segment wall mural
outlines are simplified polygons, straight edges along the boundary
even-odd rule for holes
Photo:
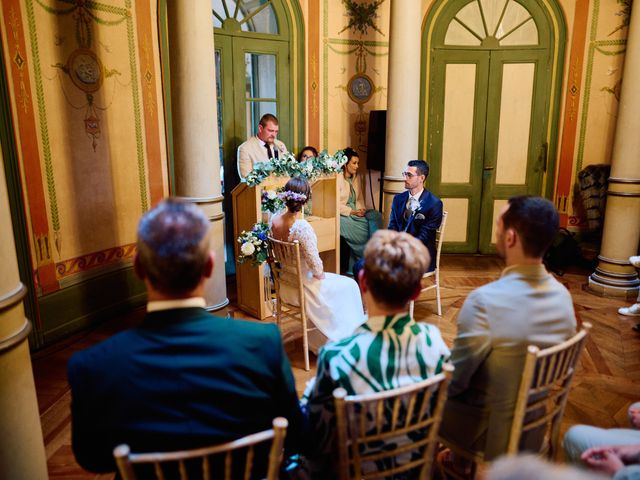
[[[350,144],[362,152],[366,152],[366,146],[369,110],[386,108],[386,98],[382,95],[386,90],[387,74],[388,41],[381,41],[377,38],[387,37],[379,25],[388,25],[388,3],[383,0],[375,0],[368,2],[358,2],[351,0],[343,0],[340,9],[333,5],[330,9],[327,0],[324,0],[323,42],[323,50],[324,78],[322,143],[328,148],[344,148],[345,144]],[[342,114],[347,113],[349,132],[339,132],[335,135],[329,132],[329,123],[335,129],[337,125],[331,120],[332,114],[329,107],[336,95],[330,91],[330,76],[333,80],[333,91],[343,92],[335,103],[342,106]],[[335,55],[340,57],[335,63],[329,58]],[[380,10],[381,5],[386,7],[383,15]],[[329,137],[336,143],[329,143]]]
[[[103,65],[93,46],[92,21],[102,26],[112,26],[120,24],[127,19],[125,10],[117,10],[108,13],[115,14],[115,18],[108,20],[99,16],[103,13],[98,10],[92,12],[93,4],[79,3],[68,8],[58,9],[48,7],[38,0],[38,4],[54,15],[71,15],[75,21],[75,36],[76,47],[69,55],[66,63],[58,63],[53,66],[58,68],[69,77],[75,87],[85,94],[86,103],[81,105],[74,105],[65,92],[65,98],[70,106],[77,110],[84,110],[84,128],[88,137],[92,139],[92,146],[95,153],[98,138],[100,138],[100,112],[108,108],[117,92],[114,84],[111,96],[104,105],[96,104],[94,95],[103,85],[104,80],[122,74],[116,69],[109,69]],[[66,36],[57,35],[55,42],[60,47],[66,40]],[[61,87],[64,92],[65,86],[61,81]],[[109,49],[108,45],[103,45],[104,49]]]
[[[99,268],[118,268],[133,257],[137,217],[166,194],[168,185],[161,90],[160,83],[156,1],[106,0],[101,2],[80,0],[3,0],[0,19],[10,55],[6,60],[10,83],[10,93],[17,108],[13,112],[19,140],[19,155],[24,178],[25,206],[28,214],[36,283],[42,295],[84,280],[86,272]]]
[[[611,159],[621,85],[627,34],[632,0],[619,0],[615,3],[594,0],[588,34],[584,76],[584,82],[576,154],[573,171],[574,185],[579,171],[590,165],[611,163]],[[586,218],[581,208],[579,197],[574,193],[573,210],[567,222],[570,226],[581,229],[587,227]]]

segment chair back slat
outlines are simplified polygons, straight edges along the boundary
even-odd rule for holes
[[[249,480],[251,475],[252,468],[254,455],[254,448],[255,447],[251,446],[248,448],[247,457],[246,455],[245,465],[244,480]]]
[[[159,480],[165,480],[164,473],[161,465],[159,462],[155,462],[154,464],[156,475],[158,479]],[[133,470],[130,471],[133,473]],[[130,478],[134,478],[136,477],[132,477]],[[124,479],[124,474],[123,477]]]
[[[231,480],[232,474],[232,458],[231,451],[227,451],[225,455],[225,460],[224,479],[227,480]]]
[[[571,338],[560,344],[542,350],[534,346],[529,346],[516,402],[507,453],[514,454],[523,449],[535,449],[537,453],[545,453],[550,459],[557,453],[561,421],[577,363],[586,341],[591,324],[584,322],[579,332]]]
[[[211,470],[210,465],[209,456],[205,456],[203,459],[203,478],[211,478]]]
[[[427,380],[392,390],[370,394],[347,396],[345,390],[340,388],[334,392],[340,480],[355,478],[386,478],[403,473],[414,478],[427,479],[430,475],[437,435],[446,398],[448,385],[453,367],[446,363],[443,372]],[[434,409],[430,411],[432,404]]]
[[[308,347],[308,332],[305,308],[305,297],[303,281],[303,272],[299,241],[287,242],[268,237],[270,247],[269,264],[273,274],[276,293],[276,319],[279,326],[284,318],[294,318],[302,323],[303,335],[303,343],[305,366],[305,370],[310,370]],[[289,302],[283,301],[282,286],[288,287],[293,293],[287,296]],[[291,296],[295,297],[295,303],[291,303]]]
[[[446,224],[448,213],[447,211],[443,211],[441,223],[439,227],[436,231],[436,257],[435,268],[439,270],[440,263],[440,259]]]
[[[221,460],[220,468],[224,468],[224,479],[231,479],[233,475],[232,471],[234,462],[238,465],[238,460],[234,459],[234,454],[244,454],[242,461],[244,468],[244,478],[248,479],[252,477],[255,453],[254,449],[258,446],[267,448],[270,444],[268,456],[264,454],[267,472],[266,480],[277,480],[280,466],[288,421],[282,417],[278,417],[273,420],[273,428],[265,431],[250,435],[234,441],[215,446],[181,451],[150,453],[132,454],[128,445],[120,445],[114,449],[114,455],[119,473],[124,480],[137,480],[136,469],[152,467],[155,477],[159,480],[164,480],[168,476],[175,479],[178,474],[181,480],[188,480],[192,474],[197,478],[208,478],[217,477],[212,473],[211,459],[216,458]],[[149,478],[150,471],[146,470],[145,478]],[[165,467],[170,470],[165,474]]]

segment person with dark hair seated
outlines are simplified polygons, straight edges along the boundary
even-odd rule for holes
[[[348,395],[365,394],[403,387],[426,379],[441,372],[443,363],[449,358],[450,353],[437,327],[423,322],[417,323],[409,315],[409,302],[420,294],[420,280],[429,263],[429,255],[423,244],[408,234],[379,229],[372,237],[364,250],[364,266],[359,275],[359,285],[367,306],[368,318],[353,334],[324,346],[320,352],[316,377],[310,381],[301,402],[309,415],[313,449],[309,456],[314,470],[324,470],[331,467],[335,424],[332,392],[339,387],[345,388]],[[337,478],[329,472],[323,471],[313,478]]]
[[[343,151],[348,161],[344,164],[342,174],[338,174],[338,180],[340,192],[340,226],[341,248],[341,272],[350,271],[352,265],[362,257],[365,245],[373,233],[382,226],[382,215],[376,210],[366,209],[363,193],[364,191],[361,178],[357,173],[359,165],[359,155],[354,149],[347,147]]]
[[[403,172],[405,191],[396,195],[393,199],[388,229],[398,231],[404,231],[418,238],[428,249],[431,259],[427,272],[435,269],[436,253],[436,232],[442,222],[443,202],[431,192],[424,188],[424,184],[429,174],[429,166],[424,160],[410,160]]]
[[[318,152],[316,148],[312,146],[305,146],[305,147],[301,149],[296,158],[298,162],[303,162],[309,159],[309,158],[313,158],[318,157]]]
[[[271,221],[272,236],[278,240],[289,242],[298,241],[303,261],[303,285],[305,293],[305,309],[307,317],[317,329],[309,332],[309,347],[316,353],[327,340],[337,340],[350,334],[365,320],[361,297],[356,283],[353,279],[324,271],[322,261],[319,255],[317,237],[310,223],[299,217],[303,207],[311,199],[311,189],[307,180],[302,177],[295,177],[289,180],[279,195],[286,205],[286,211],[273,217]],[[298,301],[295,292],[284,282],[280,293],[285,301],[295,305]]]
[[[559,213],[550,201],[540,197],[518,196],[510,199],[499,214],[496,224],[496,250],[507,265],[500,278],[471,292],[465,301],[457,319],[458,329],[452,352],[452,362],[455,366],[439,435],[445,440],[467,451],[483,452],[485,460],[491,460],[506,451],[521,376],[528,344],[544,348],[563,342],[575,334],[576,320],[571,296],[567,289],[544,269],[543,257],[559,229]],[[525,439],[526,446],[534,451],[539,447],[539,431],[532,431]],[[442,455],[441,460],[448,462],[447,455]]]
[[[113,448],[126,442],[134,453],[181,450],[217,444],[271,428],[273,418],[283,416],[289,420],[285,444],[290,451],[298,451],[304,437],[302,430],[303,420],[296,393],[294,380],[278,328],[274,324],[256,323],[212,316],[205,308],[205,283],[213,272],[214,258],[210,246],[210,223],[205,214],[193,204],[169,198],[145,214],[139,223],[135,271],[146,285],[148,296],[147,312],[142,323],[72,356],[68,365],[68,378],[71,389],[72,445],[75,458],[83,468],[93,472],[115,471]]]

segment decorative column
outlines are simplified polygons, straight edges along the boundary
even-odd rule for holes
[[[227,305],[224,252],[224,215],[222,207],[218,129],[215,83],[215,57],[211,2],[207,0],[168,0],[167,9],[170,59],[172,122],[174,149],[175,195],[197,204],[206,213],[212,224],[211,247],[215,253],[215,271],[207,286],[206,300],[208,310],[216,310]]]
[[[409,160],[418,159],[420,83],[420,55],[421,49],[420,38],[422,14],[422,2],[414,0],[391,0],[388,75],[388,89],[386,139],[386,155],[384,185],[383,211],[386,223],[388,222],[393,195],[404,191],[404,181],[401,174]]]
[[[22,300],[26,293],[26,287],[20,282],[3,163],[0,161],[0,261],[3,273],[0,278],[0,478],[7,479],[19,478],[30,479],[43,479],[48,478],[45,452],[28,342],[28,336],[31,330],[31,323],[25,316]]]
[[[618,114],[607,197],[603,237],[598,267],[589,278],[589,290],[599,295],[636,298],[640,282],[635,269],[628,261],[629,256],[636,255],[640,238],[640,134],[640,94],[637,89],[640,82],[640,63],[636,59],[640,58],[640,8],[632,9],[629,26]]]

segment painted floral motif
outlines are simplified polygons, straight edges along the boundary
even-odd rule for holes
[[[339,33],[343,32],[346,30],[351,29],[354,33],[358,32],[362,35],[366,35],[369,28],[370,28],[382,34],[382,31],[378,28],[374,22],[378,16],[377,11],[378,8],[385,0],[375,0],[369,3],[359,3],[354,0],[342,0],[347,12],[346,14],[349,18],[349,22]]]

